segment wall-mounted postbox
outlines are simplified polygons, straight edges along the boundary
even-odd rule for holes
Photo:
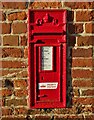
[[[28,38],[29,44],[29,102],[30,108],[61,108],[66,107],[66,10],[29,10],[28,18],[29,20],[28,30],[29,34]]]

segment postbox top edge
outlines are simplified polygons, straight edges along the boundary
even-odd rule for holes
[[[45,11],[54,11],[63,12],[67,12],[67,10],[65,9],[28,9],[29,13],[30,12],[32,11],[33,12],[36,11],[34,12],[40,11],[38,12]]]

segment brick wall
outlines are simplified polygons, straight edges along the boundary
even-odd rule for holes
[[[59,120],[70,119],[93,120],[94,118],[94,2],[86,2],[88,3],[82,2],[83,3],[75,2],[67,2],[63,3],[59,2],[48,2],[44,3],[40,2],[29,3],[29,2],[25,3],[25,2],[21,3],[17,2],[2,2],[0,5],[1,6],[0,13],[0,25],[2,28],[0,38],[0,56],[3,58],[0,58],[0,73],[2,77],[2,86],[0,86],[0,102],[2,114],[2,120]],[[53,8],[57,9],[61,9],[63,8],[68,10],[67,21],[67,77],[67,108],[61,109],[35,109],[29,110],[27,101],[28,95],[28,56],[27,29],[27,18],[28,8],[37,9],[37,8],[44,9],[48,8],[49,9]]]

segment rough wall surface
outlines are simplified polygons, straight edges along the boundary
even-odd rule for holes
[[[0,95],[1,115],[1,120],[63,120],[67,119],[82,120],[94,120],[94,2],[67,2],[63,3],[59,2],[32,2],[34,3],[26,2],[21,3],[17,2],[2,2],[0,5],[1,6],[0,11],[0,25],[2,28],[0,36],[0,74],[2,77],[2,86],[0,86]],[[68,12],[67,17],[67,73],[67,108],[57,109],[34,109],[30,110],[28,107],[27,97],[28,99],[28,47],[27,34],[28,36],[27,28],[28,18],[27,20],[28,8],[33,9],[53,9],[51,8],[60,9],[67,9]]]

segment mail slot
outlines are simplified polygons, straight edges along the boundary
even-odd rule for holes
[[[29,10],[28,17],[28,37],[29,47],[28,51],[29,55],[28,54],[29,73],[29,86],[28,90],[29,96],[29,105],[31,109],[36,108],[62,108],[66,107],[66,10]]]

